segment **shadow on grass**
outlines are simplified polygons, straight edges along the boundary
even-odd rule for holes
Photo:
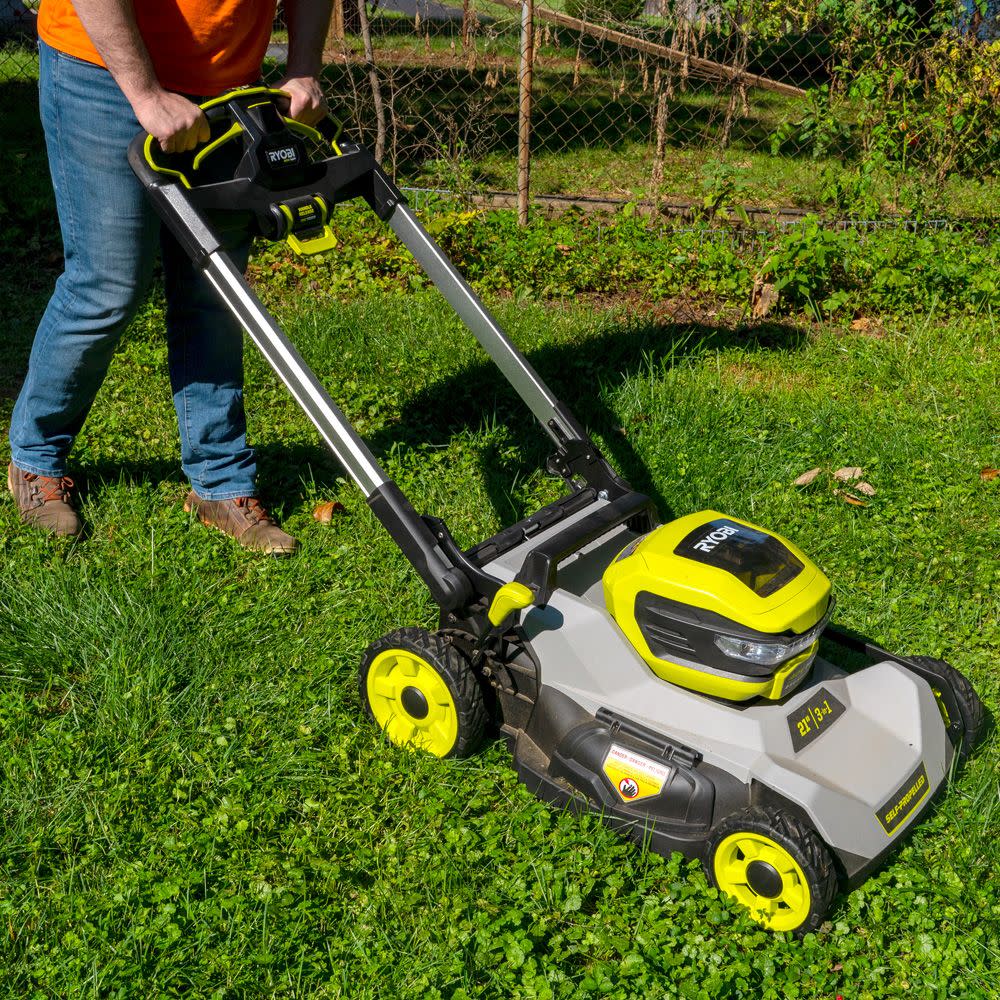
[[[634,488],[652,497],[665,517],[670,511],[641,456],[635,449],[606,400],[617,385],[644,371],[664,372],[690,358],[733,345],[760,351],[797,351],[807,336],[801,328],[781,322],[751,327],[669,322],[638,316],[607,325],[600,334],[578,343],[546,346],[528,354],[531,363],[559,399],[565,402],[589,432],[602,440],[606,456]],[[413,397],[405,407],[400,421],[378,432],[369,441],[376,454],[386,454],[396,442],[416,446],[427,441],[479,429],[487,417],[511,430],[519,459],[500,458],[498,446],[487,447],[482,456],[484,482],[497,517],[504,523],[520,519],[534,511],[517,507],[509,494],[511,483],[525,479],[543,466],[554,447],[496,367],[485,361],[441,381]]]
[[[580,343],[545,346],[529,354],[529,360],[559,399],[564,400],[589,431],[602,439],[607,457],[632,485],[653,498],[664,517],[670,516],[669,507],[642,458],[620,426],[618,417],[605,400],[618,384],[643,371],[663,372],[695,356],[734,345],[757,351],[796,351],[807,337],[801,328],[781,322],[751,327],[669,322],[637,318],[607,325],[600,334]],[[511,496],[511,485],[525,480],[544,466],[553,446],[514,391],[491,362],[484,361],[443,379],[410,398],[400,418],[367,438],[375,456],[386,456],[398,444],[412,448],[479,431],[486,421],[507,427],[511,435],[503,447],[487,442],[478,455],[485,488],[497,519],[506,525],[533,512]],[[323,494],[337,491],[336,480],[346,474],[335,457],[318,440],[314,446],[273,441],[256,442],[262,498],[279,513],[286,514],[310,497],[313,486]],[[176,456],[149,461],[84,463],[75,470],[83,493],[100,490],[101,484],[122,482],[153,485],[184,480]]]

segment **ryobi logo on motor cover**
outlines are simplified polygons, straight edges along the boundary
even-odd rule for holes
[[[692,547],[702,552],[709,553],[719,544],[726,539],[739,533],[738,528],[727,525],[722,525],[694,543]]]
[[[765,598],[786,586],[804,570],[806,564],[789,549],[779,537],[746,524],[728,518],[716,517],[709,521],[704,521],[684,536],[673,550],[673,554],[728,572],[750,588],[758,597]]]

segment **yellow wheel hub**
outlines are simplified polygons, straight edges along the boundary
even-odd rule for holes
[[[764,835],[751,832],[740,832],[725,838],[716,850],[713,860],[715,878],[719,888],[750,909],[755,919],[774,931],[792,931],[807,919],[811,909],[811,893],[804,873],[794,857],[783,847]]]
[[[418,654],[401,647],[382,651],[372,662],[366,678],[367,695],[376,722],[395,744],[423,749],[439,757],[445,757],[455,745],[458,734],[458,715],[454,700],[444,680],[435,668]]]

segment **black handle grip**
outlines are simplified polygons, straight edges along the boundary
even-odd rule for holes
[[[336,242],[326,223],[331,209],[340,202],[363,197],[383,220],[405,199],[379,166],[366,148],[339,141],[340,124],[328,118],[314,128],[283,118],[275,102],[282,92],[262,87],[232,92],[201,105],[213,127],[211,141],[186,154],[165,154],[145,132],[131,140],[127,158],[160,215],[197,260],[203,260],[208,252],[200,244],[205,228],[245,226],[251,234],[273,240],[288,238],[296,252],[311,253],[332,248]],[[318,212],[299,218],[288,206],[315,204]],[[200,220],[199,232],[192,236],[192,219]],[[329,153],[316,152],[328,142]],[[282,217],[289,225],[275,224]]]
[[[651,530],[656,520],[655,506],[649,498],[636,492],[627,492],[534,548],[527,554],[515,579],[535,591],[537,605],[546,605],[557,585],[557,572],[559,563],[616,527],[636,519],[643,520],[643,531]]]
[[[231,124],[238,119],[244,120],[248,109],[269,104],[273,106],[276,98],[286,96],[282,91],[265,87],[252,87],[227,93],[199,104],[210,126],[218,123]],[[130,145],[130,151],[136,146],[140,147],[137,151],[154,172],[162,172],[166,176],[176,172],[184,173],[183,166],[190,167],[190,163],[204,147],[216,141],[219,135],[214,135],[207,141],[184,153],[165,153],[156,140],[143,132],[135,137]]]

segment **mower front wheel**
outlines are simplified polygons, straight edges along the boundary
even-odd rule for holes
[[[830,852],[816,833],[802,821],[778,809],[755,807],[726,818],[713,831],[708,847],[709,875],[716,887],[748,908],[754,918],[773,931],[791,931],[801,935],[820,927],[837,890],[837,877]]]
[[[487,721],[487,712],[481,688],[468,660],[443,637],[419,628],[401,628],[369,645],[361,663],[359,681],[361,701],[366,713],[394,744],[427,751],[441,758],[468,757],[481,743]]]
[[[951,731],[953,721],[949,715],[942,694],[942,688],[947,687],[952,694],[960,716],[961,731],[954,741],[960,760],[964,762],[986,734],[988,719],[986,709],[969,680],[956,668],[946,661],[925,656],[913,656],[911,661],[936,679],[931,684],[946,728]]]

